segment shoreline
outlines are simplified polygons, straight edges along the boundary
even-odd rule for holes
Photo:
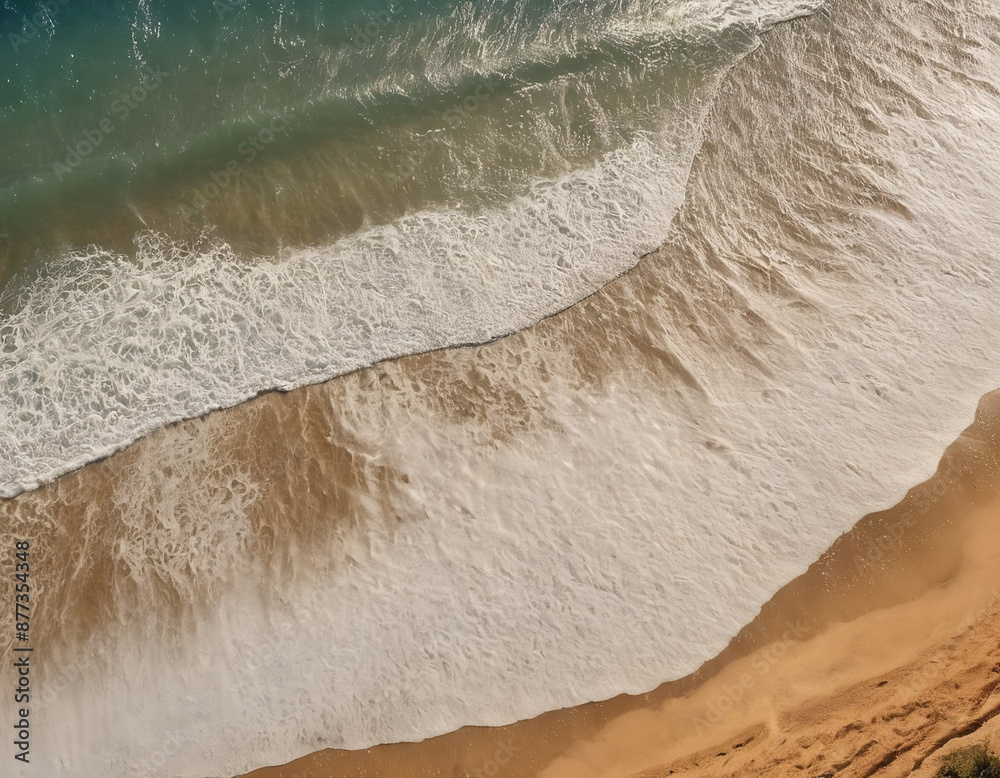
[[[851,757],[829,762],[838,776],[885,774],[932,776],[939,757],[951,750],[947,744],[958,736],[975,743],[975,731],[1000,732],[1000,699],[994,695],[987,714],[966,710],[947,694],[951,671],[939,678],[927,668],[958,651],[955,674],[967,685],[982,681],[987,698],[1000,683],[996,676],[1000,647],[976,664],[976,651],[962,647],[984,645],[1000,626],[1000,390],[982,399],[975,422],[947,449],[933,478],[913,488],[893,509],[867,515],[839,539],[806,572],[783,587],[719,655],[685,678],[665,683],[646,695],[625,696],[555,711],[503,727],[468,727],[417,743],[388,744],[359,751],[323,750],[279,766],[266,767],[244,774],[248,778],[328,778],[351,775],[421,778],[445,774],[515,778],[613,778],[685,775],[763,775],[805,755],[815,770],[826,760],[825,746],[852,742],[876,724],[890,734],[861,745]],[[942,711],[954,702],[958,711],[946,723],[953,734],[940,734],[933,726],[910,743],[891,733],[895,719],[919,714],[929,704]],[[767,725],[782,719],[798,721],[804,735]],[[882,713],[866,724],[862,720],[869,704]],[[789,740],[811,738],[808,746],[787,745]],[[936,695],[930,704],[916,699],[932,692]],[[892,693],[873,694],[891,683]],[[909,753],[914,763],[901,771]],[[831,726],[844,718],[831,739]]]
[[[937,108],[938,121],[889,110],[870,118],[869,106],[895,106],[896,91],[863,65],[897,20],[850,7],[785,26],[725,82],[726,99],[715,101],[673,236],[653,257],[558,316],[486,346],[407,357],[296,392],[277,393],[170,428],[16,502],[0,503],[13,531],[44,531],[50,540],[38,558],[48,591],[37,614],[52,658],[97,645],[110,651],[108,662],[79,683],[86,707],[53,707],[50,752],[86,775],[141,760],[175,724],[191,744],[164,773],[229,775],[335,744],[354,748],[445,733],[467,723],[498,723],[691,675],[647,693],[557,710],[505,728],[467,728],[431,740],[325,755],[331,774],[535,776],[580,752],[600,754],[630,742],[643,771],[714,747],[731,711],[744,708],[805,644],[880,609],[894,609],[962,574],[967,513],[993,495],[996,422],[981,408],[982,435],[965,434],[938,465],[936,480],[918,487],[968,422],[975,403],[1000,384],[988,356],[997,321],[988,243],[968,245],[968,232],[992,233],[988,207],[999,169],[980,135],[959,137],[945,167],[935,158],[914,169],[906,142],[950,138],[949,106],[996,104],[975,82],[941,85],[930,68],[886,51],[882,64],[903,70],[912,92]],[[929,9],[894,39],[951,51],[947,9]],[[270,680],[246,656],[263,639],[296,675]],[[170,654],[192,633],[229,675]],[[654,721],[660,739],[611,736],[636,716]],[[275,628],[267,621],[287,602],[298,605],[297,630]],[[753,710],[758,754],[776,714],[773,706]],[[198,728],[192,713],[201,694],[212,701],[213,728]],[[89,726],[110,702],[132,720]],[[842,100],[844,84],[820,76],[846,72],[861,104]],[[953,214],[939,193],[956,189],[970,195]],[[108,735],[128,724],[132,737],[110,751]],[[662,742],[669,711],[687,723]],[[855,519],[906,496],[896,508]],[[627,769],[605,753],[608,770]],[[756,153],[739,153],[748,137]]]

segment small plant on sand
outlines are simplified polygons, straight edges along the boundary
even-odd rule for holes
[[[1000,778],[1000,758],[989,752],[984,745],[977,745],[954,751],[943,759],[942,766],[934,778]]]

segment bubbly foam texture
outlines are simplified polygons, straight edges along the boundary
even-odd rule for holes
[[[958,409],[990,380],[973,370],[961,401],[923,408],[915,417],[907,402],[882,406],[879,425],[857,408],[872,404],[868,384],[818,386],[802,372],[776,393],[768,381],[739,382],[732,367],[703,368],[698,375],[717,379],[713,407],[681,414],[655,391],[622,386],[589,396],[557,385],[552,419],[563,431],[539,431],[498,449],[476,425],[458,425],[405,408],[383,421],[373,442],[383,458],[407,476],[408,486],[391,507],[403,523],[374,520],[349,533],[329,552],[328,567],[275,587],[264,573],[245,570],[179,647],[161,642],[155,617],[111,633],[95,645],[113,644],[94,672],[72,683],[59,700],[88,700],[87,704],[52,706],[39,723],[41,754],[59,754],[61,775],[143,775],[158,778],[237,774],[325,747],[362,748],[379,743],[422,739],[466,725],[498,725],[568,705],[648,690],[666,678],[682,677],[719,651],[781,583],[795,576],[833,540],[862,506],[880,505],[932,471],[938,450],[969,421]],[[870,341],[839,354],[844,369],[862,364],[873,382],[912,379],[913,348],[898,349],[890,360],[864,359]],[[113,701],[130,714],[95,727],[91,706]],[[213,517],[227,525],[240,525],[241,513],[233,510]],[[940,370],[948,356],[938,352],[920,366]],[[916,418],[940,431],[931,445]],[[212,727],[200,722],[210,710]]]
[[[253,539],[247,508],[257,501],[259,487],[238,465],[218,455],[207,437],[176,427],[153,440],[150,456],[163,464],[156,472],[129,481],[131,488],[115,490],[115,513],[121,520],[115,556],[134,586],[146,593],[156,589],[167,589],[186,603],[195,603],[228,584],[237,570],[243,572],[241,560],[250,555]]]

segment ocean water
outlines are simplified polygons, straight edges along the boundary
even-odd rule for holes
[[[37,747],[47,775],[226,776],[321,749],[420,739],[465,725],[500,724],[559,707],[652,688],[715,655],[759,607],[865,513],[888,506],[927,475],[997,381],[996,253],[1000,191],[1000,18],[984,2],[832,2],[823,6],[704,2],[403,6],[399,9],[248,5],[224,14],[85,8],[3,56],[12,143],[3,149],[5,262],[0,443],[5,535],[37,539],[41,649]],[[51,167],[124,87],[161,62],[166,75],[128,120],[69,173]],[[366,368],[318,386],[306,386],[393,356],[489,340]],[[238,147],[252,134],[262,148],[251,163]],[[87,465],[151,432],[122,454]],[[288,122],[263,143],[274,116]],[[241,402],[270,387],[291,390]],[[52,111],[53,82],[65,89]]]
[[[61,9],[50,35],[21,36],[5,51],[7,134],[0,169],[8,280],[0,370],[6,390],[0,402],[0,493],[10,496],[118,449],[160,425],[238,403],[261,391],[316,382],[393,356],[496,338],[570,305],[627,269],[665,238],[698,142],[700,121],[717,82],[767,25],[810,9],[802,3],[665,4],[637,3],[399,5],[389,9],[319,4],[191,10],[155,6]]]

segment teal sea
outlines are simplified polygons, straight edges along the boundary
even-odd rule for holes
[[[426,208],[495,206],[526,191],[534,180],[564,176],[661,125],[671,110],[682,120],[690,94],[748,49],[761,25],[790,9],[745,10],[729,19],[648,2],[399,2],[93,3],[7,3],[3,15],[0,96],[5,141],[0,158],[0,227],[7,236],[3,280],[65,251],[95,244],[130,252],[135,234],[148,229],[178,240],[195,241],[205,230],[231,243],[243,256],[272,255],[282,246],[313,245]]]

